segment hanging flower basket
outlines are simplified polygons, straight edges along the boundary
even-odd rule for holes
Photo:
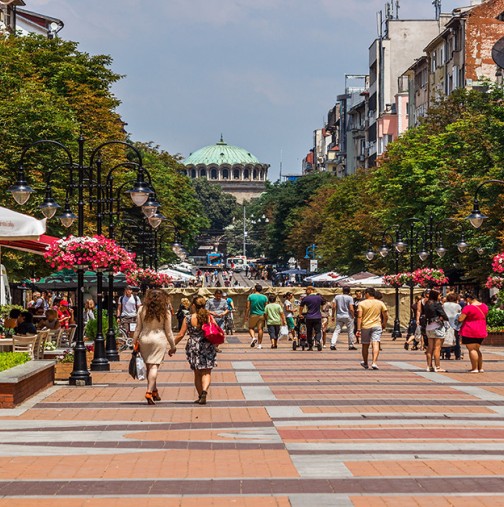
[[[449,280],[442,269],[426,268],[418,269],[412,273],[413,282],[418,285],[424,288],[430,288],[437,287],[448,284]]]
[[[126,280],[128,284],[144,288],[156,288],[167,287],[172,282],[172,278],[165,274],[159,273],[152,269],[147,268],[147,269],[138,268],[127,273]]]
[[[47,247],[44,257],[46,261],[51,267],[59,270],[66,269],[89,269],[97,271],[127,272],[137,267],[134,261],[135,254],[131,254],[121,247],[114,241],[101,236],[96,235],[92,237],[85,236],[83,237],[77,237],[71,236],[65,239],[62,239]]]
[[[504,273],[504,253],[501,253],[494,256],[492,264],[492,268],[495,273]]]
[[[400,273],[390,275],[385,275],[383,278],[385,285],[396,288],[399,288],[405,285],[410,285],[413,279],[412,274],[408,272]]]
[[[490,289],[494,288],[500,290],[504,288],[504,277],[498,276],[489,276],[485,285],[486,288]]]

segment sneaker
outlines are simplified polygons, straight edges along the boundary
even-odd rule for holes
[[[359,364],[365,369],[368,369],[369,367],[369,365],[363,361]]]
[[[336,347],[333,345],[331,345],[330,348],[330,350],[334,350],[332,351],[336,350]]]
[[[258,346],[257,344],[257,349],[262,349],[262,345],[260,343]]]
[[[250,347],[255,347],[255,344],[256,346],[258,340],[256,339],[258,338],[254,338],[254,340],[253,338],[250,344]]]
[[[435,371],[433,367],[427,367],[426,370],[428,372],[433,372]]]
[[[358,349],[354,346],[350,346],[348,350],[356,350]]]
[[[313,346],[309,346],[308,349],[310,351],[312,351],[313,350]]]
[[[407,350],[409,349],[409,344],[410,343],[406,342],[404,344],[404,349]]]
[[[437,372],[446,372],[448,371],[440,367],[435,367],[434,371]]]
[[[326,344],[323,344],[323,348],[326,348]]]
[[[318,351],[322,351],[322,345],[319,341],[319,343],[317,343],[317,347]]]
[[[375,370],[379,370],[379,368],[374,362],[371,366],[372,369]]]

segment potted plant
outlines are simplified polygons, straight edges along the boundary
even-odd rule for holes
[[[168,275],[159,273],[152,269],[145,269],[139,268],[134,270],[129,271],[126,276],[126,280],[129,285],[134,285],[143,289],[150,288],[159,288],[168,286],[172,279]]]

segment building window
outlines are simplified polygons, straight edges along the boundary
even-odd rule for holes
[[[257,178],[257,170],[254,169],[253,174],[253,180],[256,180]]]
[[[192,178],[196,178],[196,171],[197,170],[193,169],[191,171],[191,176]]]
[[[218,178],[217,174],[217,170],[216,169],[212,169],[211,172],[211,178],[212,180],[216,180]]]
[[[223,179],[229,179],[229,173],[228,169],[223,169],[222,175]]]
[[[233,172],[233,178],[236,180],[240,179],[240,171],[238,169],[234,169]]]
[[[249,171],[250,170],[246,169],[244,171],[244,179],[249,179],[250,177]]]
[[[205,169],[201,169],[200,173],[200,177],[205,178],[206,178],[206,171]]]

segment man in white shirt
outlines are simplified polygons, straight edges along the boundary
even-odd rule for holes
[[[335,351],[338,338],[344,326],[346,326],[348,335],[348,342],[349,350],[356,350],[355,344],[354,323],[354,303],[353,299],[350,295],[350,287],[343,287],[343,294],[338,294],[333,301],[333,319],[336,323],[331,342],[330,349]]]

